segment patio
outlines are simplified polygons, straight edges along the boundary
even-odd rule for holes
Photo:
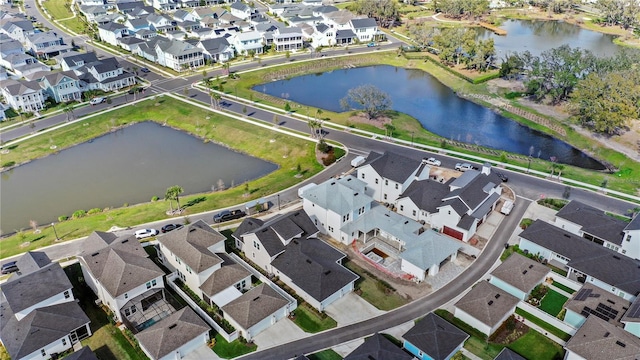
[[[130,300],[121,310],[125,320],[127,327],[135,333],[139,332],[151,326],[176,311],[172,305],[166,300],[163,289],[152,289]]]

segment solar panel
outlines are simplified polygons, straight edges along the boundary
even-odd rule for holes
[[[593,289],[580,289],[574,298],[574,300],[581,301],[583,301],[591,294],[592,290]]]

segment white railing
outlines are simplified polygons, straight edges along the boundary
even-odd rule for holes
[[[517,307],[553,326],[566,333],[573,336],[576,333],[577,329],[565,323],[557,318],[552,316],[533,306],[521,300],[517,305]]]

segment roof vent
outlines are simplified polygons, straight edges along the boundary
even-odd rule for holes
[[[607,302],[613,304],[615,304],[615,302],[609,299],[607,299]]]
[[[328,270],[324,272],[324,275],[329,275],[331,272],[331,270]]]
[[[531,263],[528,268],[531,269],[534,267],[533,263],[532,265]]]
[[[358,195],[360,193],[355,192],[357,193],[354,193],[354,197]]]
[[[605,338],[609,337],[610,333],[611,332],[606,332],[604,335]]]
[[[173,324],[168,327],[169,329],[173,329],[178,326],[177,325],[177,324]]]
[[[256,297],[251,301],[256,301],[260,299],[260,296],[258,296]]]
[[[614,255],[613,258],[619,260],[620,260],[620,257],[616,255]]]
[[[191,232],[197,231],[196,230],[196,228],[192,228],[188,231]]]
[[[616,344],[624,348],[626,347],[626,344],[621,342],[622,341],[616,341]]]
[[[495,296],[495,300],[496,299],[500,298],[501,295],[500,294],[496,294]]]
[[[408,219],[407,221],[404,222],[405,225],[409,223]]]
[[[129,240],[130,239],[126,239],[121,242],[123,244],[128,242]]]
[[[306,259],[306,262],[310,264],[313,262],[309,259]]]
[[[528,270],[523,270],[522,273],[523,275],[527,274]]]
[[[335,182],[331,182],[330,185],[335,185],[336,183]]]
[[[490,300],[488,303],[489,307],[490,306],[493,304],[493,300]]]
[[[570,238],[571,236],[567,234],[562,234],[565,236],[563,237]]]
[[[100,254],[98,253],[100,252],[96,252],[90,255],[93,257],[94,257]]]

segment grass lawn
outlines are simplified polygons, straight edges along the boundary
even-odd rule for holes
[[[567,302],[568,298],[565,296],[551,289],[549,289],[547,293],[542,299],[539,309],[553,316],[557,316],[562,309],[563,305]]]
[[[80,305],[91,321],[90,327],[93,334],[88,338],[81,341],[83,346],[89,346],[101,360],[111,359],[118,360],[122,359],[139,360],[147,359],[146,355],[140,350],[135,349],[120,330],[108,320],[108,316],[102,309],[95,305],[95,296],[91,290],[85,285],[79,283],[78,278],[82,276],[80,264],[74,264],[64,269],[73,285],[74,293],[79,301]]]
[[[576,291],[558,282],[554,281],[553,280],[552,286],[564,291],[570,294],[572,294]]]
[[[409,302],[394,291],[388,293],[387,288],[382,282],[370,273],[351,261],[346,261],[345,266],[361,277],[355,282],[355,288],[362,291],[361,297],[379,309],[386,311],[395,309]]]
[[[149,119],[198,136],[204,140],[228,145],[233,149],[277,164],[279,168],[266,176],[249,182],[250,196],[245,197],[244,183],[218,192],[189,195],[181,197],[181,204],[193,204],[186,209],[186,215],[247,202],[254,199],[264,197],[303,181],[322,170],[323,166],[317,162],[315,155],[315,143],[258,127],[210,112],[166,96],[122,108],[78,122],[52,132],[8,147],[10,153],[2,156],[3,163],[13,161],[18,164],[25,163],[97,137],[113,129]],[[165,213],[170,204],[162,200],[136,205],[112,209],[77,219],[60,222],[55,225],[59,237],[64,241],[87,235],[96,230],[106,231],[113,225],[124,227],[169,218]],[[4,239],[0,248],[0,259],[26,251],[53,244],[56,238],[51,227],[45,227],[40,234],[34,234],[29,230]],[[296,177],[298,164],[302,170],[302,177]],[[58,147],[54,150],[49,149],[53,143]],[[72,214],[58,214],[68,216]]]
[[[521,355],[527,359],[546,360],[562,359],[564,355],[564,351],[562,347],[538,332],[532,329],[531,328],[528,332],[517,340],[507,346],[507,347]]]
[[[333,350],[332,349],[328,349],[306,356],[311,360],[341,360],[344,358],[341,356]]]
[[[77,17],[69,19],[60,21],[59,22],[60,24],[79,34],[83,34],[85,30],[84,22]]]
[[[69,2],[66,0],[47,0],[42,3],[42,5],[53,18],[55,20],[59,20],[68,18],[74,16],[68,6]]]
[[[300,327],[304,331],[308,333],[315,333],[319,332],[336,327],[337,323],[332,317],[326,316],[323,318],[319,317],[316,313],[307,309],[305,305],[300,305],[295,310],[295,318],[294,323]]]
[[[243,343],[238,340],[236,340],[230,343],[225,340],[220,334],[216,334],[215,339],[215,344],[212,350],[219,356],[226,359],[230,359],[233,358],[256,351],[257,345],[253,344]]]
[[[550,333],[554,335],[563,340],[568,341],[571,336],[559,329],[547,323],[527,312],[520,309],[521,308],[516,308],[516,313],[522,316],[528,320],[541,327]]]

